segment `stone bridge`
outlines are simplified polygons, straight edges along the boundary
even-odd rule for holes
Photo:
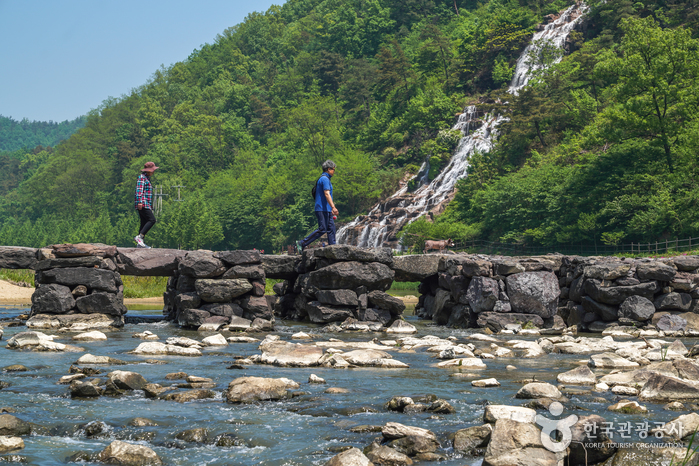
[[[57,245],[42,249],[0,247],[0,268],[36,270],[36,287],[28,326],[36,328],[123,326],[125,310],[121,275],[170,276],[164,296],[164,316],[184,327],[245,329],[251,326],[270,328],[276,318],[338,324],[348,330],[378,330],[399,320],[405,307],[402,301],[385,293],[394,281],[419,282],[419,301],[415,314],[438,325],[467,328],[480,326],[497,332],[529,324],[541,328],[543,333],[560,333],[569,328],[585,331],[604,331],[614,327],[652,329],[699,336],[699,257],[686,255],[661,259],[564,256],[509,257],[455,254],[431,254],[393,257],[390,248],[371,249],[340,245],[306,250],[302,255],[261,255],[256,251],[186,251],[162,249],[141,249],[89,244]],[[273,296],[264,296],[266,279],[277,279]]]

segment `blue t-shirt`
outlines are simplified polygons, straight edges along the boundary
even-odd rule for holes
[[[329,189],[331,198],[333,193],[333,188],[330,179],[330,173],[324,172],[321,176],[317,182],[316,190],[315,203],[315,211],[330,212],[332,211],[332,208],[327,200],[325,196],[325,191]]]

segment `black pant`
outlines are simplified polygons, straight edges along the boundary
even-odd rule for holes
[[[143,238],[146,234],[152,227],[156,223],[156,219],[152,211],[144,207],[138,211],[140,219],[140,228],[139,233]]]

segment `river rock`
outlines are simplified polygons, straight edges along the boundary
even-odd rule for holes
[[[376,262],[353,262],[339,262],[328,266],[316,271],[310,272],[308,280],[308,285],[313,286],[319,289],[355,289],[361,286],[365,286],[369,290],[375,290],[384,291],[390,288],[396,273],[388,266],[384,264]]]
[[[497,387],[501,385],[499,381],[496,380],[498,379],[492,378],[487,378],[489,379],[485,379],[475,380],[471,381],[471,385],[475,387],[484,388]]]
[[[647,408],[639,404],[638,402],[629,400],[620,400],[620,401],[608,407],[607,410],[614,412],[629,414],[642,414],[648,412]]]
[[[654,428],[649,432],[653,434],[660,433],[665,437],[668,437],[677,440],[693,436],[699,429],[699,414],[695,413],[691,413],[682,415],[668,422],[663,426]]]
[[[205,323],[207,319],[211,316],[209,312],[198,309],[193,309],[184,309],[178,312],[177,316],[178,324],[182,327],[198,328]]]
[[[142,390],[148,382],[146,380],[143,376],[135,372],[127,371],[114,371],[107,375],[108,379],[117,386],[117,388],[124,390]]]
[[[335,456],[325,463],[325,466],[372,466],[374,465],[364,454],[361,450],[353,447]]]
[[[670,281],[674,278],[676,271],[673,267],[659,262],[651,262],[647,263],[640,263],[636,265],[636,274],[640,280],[645,281],[651,280]]]
[[[588,363],[591,367],[600,368],[634,368],[639,366],[637,362],[630,361],[614,353],[608,352],[606,353],[596,354],[591,356]]]
[[[265,280],[265,275],[264,270],[261,264],[250,264],[248,265],[241,265],[235,266],[231,268],[224,273],[222,277],[224,279],[238,279],[261,280]]]
[[[32,295],[32,315],[43,313],[56,314],[64,314],[75,307],[75,300],[69,287],[55,283],[51,284],[40,285]]]
[[[466,297],[471,308],[475,313],[485,312],[493,310],[495,304],[498,300],[500,290],[498,282],[492,278],[484,277],[474,277],[471,281],[467,290]]]
[[[530,408],[504,405],[489,405],[485,407],[483,418],[483,421],[490,424],[494,424],[497,420],[504,419],[517,421],[523,423],[534,423],[536,419],[536,411]]]
[[[198,349],[192,348],[186,348],[174,345],[170,345],[159,342],[144,342],[131,352],[132,354],[149,355],[163,355],[186,356],[201,356],[202,354]]]
[[[227,346],[228,342],[224,336],[220,334],[218,334],[205,337],[202,341],[203,346]]]
[[[238,331],[245,331],[251,327],[251,320],[236,316],[233,316],[228,326],[228,330],[233,332]]]
[[[11,451],[20,450],[24,448],[24,440],[18,437],[6,436],[0,436],[0,453],[5,453]]]
[[[650,376],[644,385],[639,395],[639,399],[644,401],[659,402],[663,402],[689,400],[699,399],[699,382],[690,381],[655,373]]]
[[[516,398],[528,399],[549,398],[558,399],[562,397],[561,392],[554,386],[548,383],[538,382],[533,382],[525,385],[516,393]]]
[[[408,368],[409,366],[402,362],[392,359],[391,355],[383,351],[366,349],[365,351],[361,349],[344,353],[341,355],[344,360],[351,364],[359,366],[368,366],[390,368]]]
[[[181,440],[188,443],[197,443],[202,444],[207,442],[208,438],[208,430],[205,428],[197,428],[193,429],[189,429],[181,432],[178,432],[175,436],[176,439]]]
[[[11,436],[16,437],[27,436],[31,434],[32,430],[31,424],[12,415],[8,414],[0,414],[0,436]]]
[[[107,336],[103,332],[97,331],[87,332],[81,333],[72,337],[73,340],[80,341],[107,341]]]
[[[655,312],[655,305],[648,299],[641,296],[631,296],[626,298],[619,308],[618,315],[619,318],[627,318],[642,322],[650,320]]]
[[[507,419],[499,419],[495,423],[483,462],[483,466],[537,465],[542,466],[555,466],[559,464],[556,454],[546,449],[541,442],[541,431],[533,424],[519,422]]]
[[[382,445],[375,441],[369,446],[364,449],[364,453],[369,460],[376,464],[381,465],[404,466],[408,466],[413,464],[413,461],[406,455],[395,450],[395,449]]]
[[[604,418],[598,415],[580,416],[577,421],[571,428],[571,442],[568,447],[569,451],[568,463],[572,465],[583,464],[598,464],[610,457],[616,452],[616,448],[615,444],[604,431],[604,427],[609,424]]]
[[[489,423],[481,426],[475,426],[460,430],[455,433],[453,443],[454,450],[458,452],[472,455],[477,452],[477,449],[481,449],[486,447],[490,440],[493,428]]]
[[[288,398],[290,396],[287,390],[290,385],[290,380],[282,378],[280,379],[256,377],[242,377],[234,380],[230,383],[226,392],[226,398],[229,403],[251,403],[257,401],[279,400]]]
[[[158,466],[164,464],[159,456],[151,449],[142,445],[135,445],[116,440],[99,453],[98,458],[100,462],[107,464],[114,464],[126,466]]]
[[[125,365],[126,362],[113,358],[106,356],[97,356],[87,353],[80,357],[76,362],[76,364],[81,365]]]
[[[204,301],[212,303],[222,303],[229,302],[233,299],[250,291],[253,287],[247,279],[198,279],[194,282],[198,294]]]
[[[669,314],[661,316],[655,325],[657,330],[665,332],[673,332],[682,331],[686,329],[688,324],[687,320],[677,315]]]
[[[401,319],[397,319],[386,329],[386,333],[391,334],[412,334],[417,333],[417,328],[411,324]]]
[[[92,383],[79,380],[75,380],[70,383],[70,390],[72,398],[92,398],[102,396],[104,393],[104,389]]]
[[[323,355],[323,349],[316,346],[299,344],[282,341],[273,341],[265,340],[258,347],[263,352],[259,360],[260,363],[282,366],[303,367],[316,366]]]
[[[119,294],[99,292],[94,292],[91,294],[77,298],[76,305],[79,311],[84,314],[106,314],[118,316],[126,314],[127,310],[126,306],[123,303],[123,295]]]
[[[429,277],[437,275],[441,255],[429,254],[423,254],[421,255],[414,255],[398,256],[393,258],[393,268],[395,271],[395,277],[396,281],[405,282],[411,282],[424,281]]]
[[[459,358],[447,360],[437,364],[437,367],[451,367],[467,369],[486,369],[487,367],[485,363],[479,358],[472,357],[470,358]]]
[[[613,457],[605,462],[603,466],[656,466],[678,464],[685,466],[697,466],[699,463],[699,455],[695,454],[689,458],[687,447],[667,447],[643,448],[635,447],[620,448]],[[690,448],[689,452],[691,455],[692,451]]]
[[[587,365],[581,365],[576,368],[566,372],[557,375],[557,379],[558,383],[567,384],[594,385],[597,378]]]
[[[382,427],[382,435],[387,440],[392,440],[391,444],[395,446],[400,451],[410,456],[413,456],[420,453],[428,453],[436,451],[440,446],[435,434],[429,430],[417,427],[408,426],[394,422],[389,422]]]
[[[212,316],[216,316],[231,317],[236,316],[243,317],[244,310],[238,304],[232,303],[211,303],[209,304],[204,304],[200,309],[207,312]]]

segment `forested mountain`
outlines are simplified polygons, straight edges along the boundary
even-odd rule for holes
[[[156,71],[150,81],[121,99],[110,101],[88,118],[85,127],[53,149],[18,154],[17,162],[0,167],[12,180],[0,194],[0,243],[38,246],[55,242],[90,241],[129,245],[138,227],[132,192],[142,163],[153,159],[160,167],[153,180],[164,189],[163,209],[149,239],[157,247],[278,249],[305,234],[314,225],[310,189],[319,174],[319,163],[330,157],[339,164],[333,183],[342,221],[363,213],[393,190],[427,158],[446,164],[458,140],[448,130],[466,103],[509,114],[510,120],[500,128],[499,144],[491,153],[473,155],[470,172],[448,210],[432,224],[417,222],[409,227],[425,236],[454,231],[463,236],[545,244],[566,241],[625,241],[696,232],[699,218],[692,208],[699,195],[695,182],[699,127],[697,117],[697,8],[688,0],[643,3],[618,0],[593,3],[581,30],[570,35],[569,54],[557,65],[542,69],[517,97],[502,95],[513,73],[515,61],[545,17],[568,6],[570,1],[495,0],[479,3],[468,0],[290,0],[263,13],[253,13],[178,64]],[[552,59],[544,53],[535,58],[545,65]]]
[[[10,152],[25,149],[32,149],[38,146],[54,146],[61,141],[68,138],[79,129],[85,125],[86,117],[79,117],[71,121],[66,121],[58,123],[53,121],[45,122],[24,120],[18,121],[11,118],[0,115],[0,152]]]

